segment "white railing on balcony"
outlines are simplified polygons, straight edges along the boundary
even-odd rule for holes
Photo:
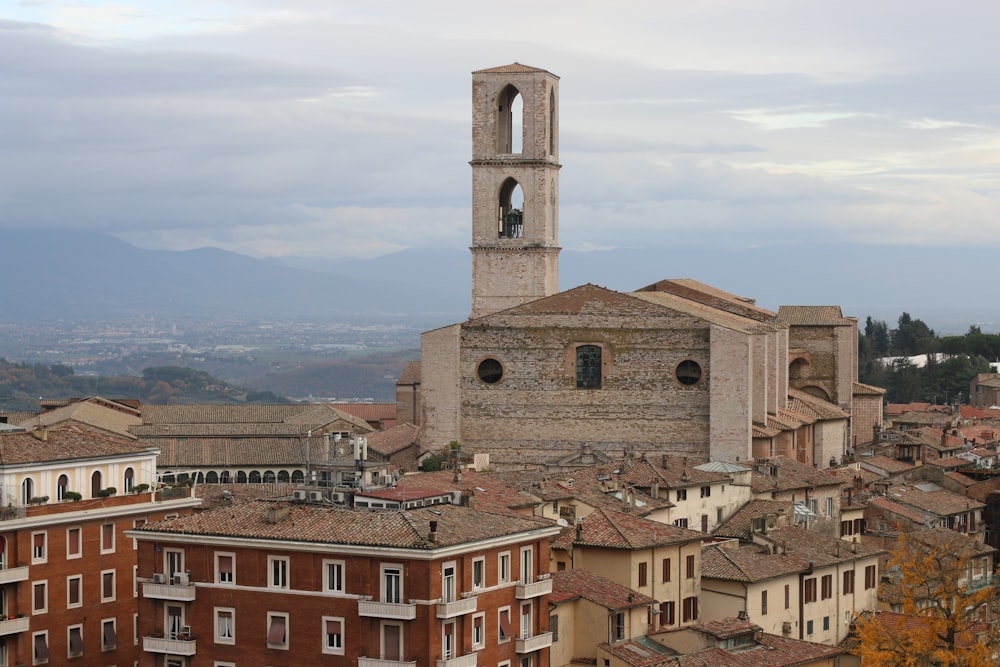
[[[547,575],[543,575],[538,581],[527,583],[518,583],[516,587],[515,596],[518,599],[528,599],[552,593],[552,579]]]
[[[437,618],[441,619],[445,619],[475,612],[477,610],[478,600],[476,596],[471,596],[459,599],[448,602],[441,602],[437,604]]]
[[[434,667],[476,667],[478,654],[474,653],[465,655],[445,660],[437,660]]]
[[[153,599],[157,599],[177,601],[194,601],[196,598],[196,588],[194,584],[183,585],[174,583],[162,583],[147,581],[143,583],[143,597]]]
[[[0,584],[10,583],[24,581],[29,578],[29,566],[19,566],[21,567],[16,567],[0,569]]]
[[[17,633],[26,632],[29,628],[29,618],[26,616],[19,618],[12,618],[0,621],[0,636],[6,636]]]
[[[412,620],[416,618],[416,603],[393,603],[360,599],[358,602],[358,614],[361,616],[393,619],[402,620]]]
[[[358,657],[358,667],[416,667],[418,661],[407,661],[395,660],[379,659],[363,657]]]
[[[550,647],[552,643],[552,632],[545,632],[531,637],[523,638],[516,638],[515,643],[515,652],[520,654],[533,652],[545,648]]]
[[[145,636],[143,639],[143,649],[145,652],[177,655],[184,656],[192,656],[196,654],[196,639],[176,639]]]

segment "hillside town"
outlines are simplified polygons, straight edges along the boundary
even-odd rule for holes
[[[337,403],[148,405],[124,396],[44,402],[39,411],[0,414],[0,665],[210,667],[347,664],[363,667],[678,667],[692,664],[721,667],[882,665],[894,650],[997,660],[996,627],[1000,614],[993,576],[1000,533],[1000,374],[977,375],[969,388],[970,405],[885,404],[883,389],[858,382],[858,321],[835,305],[787,305],[774,310],[690,278],[662,278],[623,293],[590,283],[559,291],[559,76],[517,63],[473,72],[472,311],[467,320],[423,333],[420,358],[401,371],[391,403]],[[933,580],[917,555],[945,564]]]

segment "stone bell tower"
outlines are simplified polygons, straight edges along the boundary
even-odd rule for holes
[[[558,77],[544,70],[515,63],[510,65],[473,72],[473,154],[471,164],[473,172],[472,299],[472,318],[480,317],[558,292],[558,149]]]

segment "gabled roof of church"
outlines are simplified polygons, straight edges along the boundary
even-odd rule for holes
[[[546,70],[515,62],[508,65],[494,67],[472,71],[473,74],[488,73],[507,73],[511,74],[528,73],[544,73],[557,76]]]
[[[760,321],[774,321],[778,318],[776,313],[757,306],[754,299],[736,295],[692,279],[664,279],[636,291],[641,292],[667,292],[696,301],[703,304],[719,308],[732,313]]]
[[[838,326],[853,325],[855,321],[851,318],[844,317],[840,306],[780,306],[778,313],[778,319],[789,324],[803,326]]]

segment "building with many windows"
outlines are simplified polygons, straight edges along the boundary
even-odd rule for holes
[[[550,643],[548,599],[552,586],[548,573],[549,541],[560,528],[540,519],[487,512],[451,502],[426,503],[424,507],[364,510],[312,501],[270,500],[233,505],[138,528],[128,534],[139,542],[140,628],[143,666],[184,667],[206,663],[198,656],[211,656],[215,665],[254,666],[320,664],[335,657],[361,667],[400,667],[435,664],[441,667],[471,667],[481,664],[547,667]]]
[[[136,645],[135,544],[124,532],[146,522],[188,512],[200,502],[187,487],[158,489],[155,484],[156,450],[132,439],[69,426],[41,430],[5,429],[0,435],[0,665],[64,665],[98,666],[131,664],[139,657]]]

